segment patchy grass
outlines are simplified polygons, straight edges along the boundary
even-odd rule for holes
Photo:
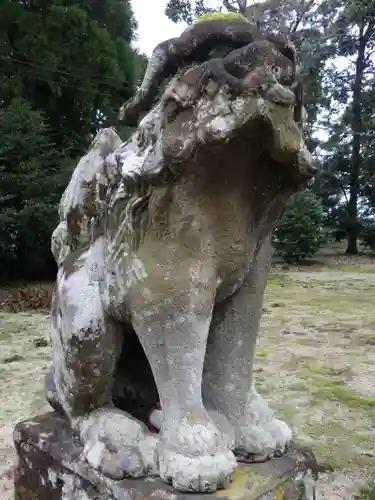
[[[370,483],[365,487],[361,489],[359,495],[355,495],[355,500],[375,500],[375,481],[374,481]]]
[[[277,414],[292,426],[296,440],[313,448],[321,460],[329,463],[336,469],[337,481],[327,476],[320,498],[326,499],[353,498],[363,484],[375,477],[375,466],[373,454],[375,447],[375,350],[368,347],[374,345],[375,311],[373,303],[373,292],[375,283],[374,266],[370,264],[352,265],[346,264],[342,267],[333,263],[320,268],[280,271],[271,275],[266,293],[265,306],[267,313],[263,315],[260,341],[257,349],[267,351],[267,357],[256,356],[255,367],[262,370],[258,385],[260,393],[264,395]]]
[[[345,272],[367,273],[375,273],[375,265],[371,264],[338,264],[334,265],[331,265],[332,268]]]
[[[49,350],[44,341],[48,338],[46,315],[23,313],[0,313],[0,447],[0,478],[13,465],[15,457],[12,438],[13,427],[16,423],[47,410],[48,406],[44,399],[43,376],[46,371],[49,361]]]
[[[333,370],[329,368],[325,368],[317,365],[310,361],[306,361],[305,365],[306,367],[311,373],[319,375],[331,375]]]
[[[341,386],[342,382],[338,381],[328,381],[324,385],[322,389],[317,390],[313,392],[313,397],[317,399],[329,399],[333,401],[337,401],[338,403],[347,405],[348,407],[357,408],[375,408],[375,398],[373,397],[360,395],[351,389],[347,387]]]

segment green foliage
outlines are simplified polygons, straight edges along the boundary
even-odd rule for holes
[[[88,146],[99,127],[116,124],[119,106],[132,95],[144,71],[146,58],[132,49],[131,44],[136,26],[129,0],[35,0],[28,2],[10,1],[2,3],[0,22],[0,59],[2,70],[0,77],[0,133],[2,138],[0,146],[0,257],[1,277],[6,279],[20,277],[42,278],[55,270],[50,250],[50,236],[57,222],[57,208],[61,195],[69,180],[73,168]]]
[[[55,139],[62,148],[71,150],[75,154],[80,154],[87,145],[92,135],[104,122],[113,124],[116,119],[117,111],[121,104],[132,95],[136,81],[134,72],[139,57],[130,46],[133,35],[134,22],[128,1],[108,0],[102,5],[98,2],[90,2],[60,0],[27,3],[11,0],[7,5],[0,19],[0,35],[2,42],[0,53],[3,73],[13,80],[12,87],[16,87],[16,95],[20,95],[46,114],[46,119],[55,133]],[[5,94],[0,98],[6,100],[15,95],[12,88],[8,88],[9,96]],[[101,12],[104,17],[100,19]]]
[[[46,118],[43,113],[34,109],[24,98],[18,97],[11,100],[9,105],[0,109],[0,134],[3,139],[0,144],[1,190],[5,195],[0,205],[0,258],[1,274],[3,278],[9,278],[10,264],[15,261],[26,263],[32,261],[32,269],[35,273],[42,272],[48,262],[51,264],[49,245],[51,233],[57,221],[57,205],[63,189],[68,182],[69,170],[65,167],[67,163],[72,161],[57,149],[52,139],[52,132],[46,124]],[[24,269],[19,264],[18,269]]]
[[[321,203],[315,195],[308,191],[304,191],[294,195],[289,201],[287,205],[281,221],[277,228],[275,229],[273,237],[273,244],[278,255],[288,262],[297,262],[314,255],[326,241],[326,234],[323,228],[323,220],[324,216]]]

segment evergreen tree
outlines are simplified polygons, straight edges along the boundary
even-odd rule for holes
[[[4,100],[15,94],[21,95],[37,109],[44,112],[51,128],[54,132],[56,144],[74,154],[80,154],[98,128],[104,123],[115,123],[117,111],[122,103],[132,95],[136,81],[134,68],[138,63],[137,56],[130,46],[135,25],[128,1],[108,0],[101,2],[66,1],[62,0],[20,2],[16,0],[10,0],[4,7],[0,22],[0,34],[2,42],[0,52],[3,73],[13,80],[16,89],[10,89],[11,96],[3,95]]]
[[[131,46],[136,25],[128,0],[28,0],[21,2],[17,0],[0,0],[1,7],[0,26],[0,59],[2,70],[0,77],[0,132],[2,139],[0,146],[0,265],[3,277],[40,278],[55,269],[49,249],[51,233],[57,221],[57,205],[77,160],[83,153],[99,127],[116,123],[118,109],[123,102],[132,95],[139,80],[144,60]],[[9,277],[9,259],[14,259],[17,263]]]
[[[339,66],[335,59],[327,69],[327,79],[331,106],[326,112],[326,127],[332,131],[325,147],[326,151],[330,153],[325,162],[330,182],[331,199],[335,194],[334,185],[339,186],[341,195],[336,191],[340,206],[336,211],[346,230],[348,242],[347,254],[355,254],[359,251],[357,244],[360,231],[360,217],[366,204],[371,203],[372,196],[369,192],[367,184],[369,179],[374,172],[375,143],[374,138],[375,106],[373,85],[375,76],[374,71],[373,55],[375,47],[375,0],[362,1],[358,0],[327,0],[326,9],[332,9],[336,16],[330,28],[331,43],[335,50],[335,54],[343,60]],[[339,115],[338,119],[332,123],[332,113]]]

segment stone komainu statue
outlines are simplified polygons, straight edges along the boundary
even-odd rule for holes
[[[45,382],[49,404],[66,415],[84,447],[84,457],[95,468],[113,479],[155,474],[181,491],[213,491],[228,484],[236,467],[236,456],[262,460],[283,452],[292,434],[287,425],[276,418],[254,387],[253,360],[270,260],[270,233],[281,216],[287,199],[316,173],[302,136],[302,96],[293,46],[285,40],[254,28],[243,19],[223,16],[197,22],[178,38],[159,45],[151,58],[141,87],[135,98],[124,105],[120,113],[129,124],[139,122],[137,130],[124,144],[113,129],[101,130],[75,170],[60,204],[60,223],[52,236],[52,249],[58,265],[57,285],[53,300],[51,337],[53,364]],[[148,414],[160,400],[163,418],[159,434],[148,431]]]

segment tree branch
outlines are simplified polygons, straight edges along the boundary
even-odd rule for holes
[[[247,0],[237,0],[238,5],[239,7],[239,11],[244,14],[246,12],[247,4]]]
[[[230,12],[238,12],[238,9],[231,4],[229,0],[223,0],[223,4],[226,9]]]
[[[374,33],[375,21],[372,19],[371,19],[368,24],[366,29],[363,33],[362,38],[364,42],[364,43],[368,44],[367,43]]]
[[[302,9],[297,15],[296,20],[294,24],[290,29],[290,33],[295,33],[297,30],[305,15],[312,6],[313,5],[315,0],[311,0],[309,1],[305,4],[305,0],[302,0],[301,5]]]

